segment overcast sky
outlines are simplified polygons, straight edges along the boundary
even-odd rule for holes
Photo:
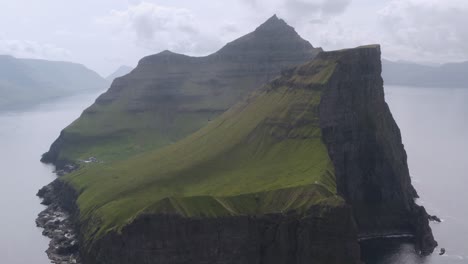
[[[297,30],[301,36],[317,47],[322,47],[326,50],[338,49],[373,43],[381,43],[384,58],[431,63],[437,63],[468,60],[468,0],[219,0],[145,0],[85,0],[75,1],[53,0],[0,0],[0,53],[22,57],[72,61],[84,64],[104,76],[109,74],[121,65],[135,66],[141,57],[159,52],[165,49],[192,55],[206,55],[222,47],[225,43],[251,31],[275,13]]]

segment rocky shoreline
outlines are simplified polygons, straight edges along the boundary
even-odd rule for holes
[[[36,220],[36,225],[39,227],[44,229],[42,233],[45,236],[51,239],[49,247],[46,251],[47,254],[52,263],[57,264],[79,264],[81,263],[79,255],[79,243],[77,234],[72,216],[63,207],[55,189],[55,181],[41,189],[36,195],[43,199],[42,204],[47,206],[47,208],[39,214]]]
[[[79,229],[77,222],[78,209],[75,204],[77,197],[76,192],[65,183],[58,178],[51,183],[45,186],[38,191],[37,196],[43,199],[41,203],[48,207],[39,214],[36,220],[37,226],[44,229],[42,234],[51,239],[46,253],[53,264],[70,264],[95,263],[88,258],[97,260],[104,256],[90,255],[85,259],[81,258],[80,251],[84,248],[80,248]],[[415,245],[418,254],[422,256],[431,254],[437,245],[432,243],[434,242],[430,229],[424,228],[428,226],[428,221],[440,221],[438,217],[428,215],[422,207],[417,206],[420,210],[418,219],[418,223],[414,223],[416,228],[416,233],[408,233],[396,230],[392,233],[381,233],[377,236],[359,234],[354,240],[360,244],[365,241],[384,238],[385,239],[405,239],[410,238]],[[131,241],[133,236],[125,237],[115,236],[110,240],[119,239]],[[136,227],[138,229],[152,229],[143,225]],[[150,233],[157,233],[159,229],[155,229]],[[110,255],[119,255],[115,252]],[[141,237],[137,239],[141,242]],[[155,238],[151,238],[153,242]],[[141,232],[136,233],[141,234]],[[112,243],[111,241],[106,241]]]
[[[39,214],[36,223],[38,227],[44,228],[42,234],[50,238],[49,247],[46,252],[52,263],[57,264],[82,264],[84,260],[80,259],[80,250],[79,235],[77,231],[76,219],[76,208],[70,204],[75,202],[74,192],[65,184],[59,178],[38,191],[37,196],[43,199],[42,203],[48,207]],[[390,233],[376,237],[368,237],[361,235],[355,238],[360,243],[364,241],[384,238],[391,239],[404,239],[411,238],[416,247],[419,239],[429,234],[412,234],[395,231],[395,233]],[[111,240],[127,239],[132,242],[132,236],[123,238],[119,236],[111,238]],[[142,234],[140,229],[152,229],[149,227],[137,225],[138,233]],[[424,248],[418,250],[420,255],[428,255],[429,252],[424,253]],[[158,217],[149,222],[162,221]],[[159,230],[152,230],[152,233],[157,233]],[[92,255],[93,258],[99,259],[99,257]],[[192,223],[193,220],[186,220]],[[116,251],[114,254],[118,255]]]
[[[77,242],[86,234],[93,234],[88,220],[79,226],[79,209],[76,204],[78,193],[59,178],[38,193],[48,207],[39,217],[38,225],[46,228],[44,234],[52,238],[48,253],[55,263],[80,263],[79,253],[86,264],[173,263],[222,263],[226,264],[249,263],[361,263],[359,237],[368,234],[399,236],[413,234],[417,253],[424,256],[432,253],[437,246],[428,221],[438,219],[429,216],[424,208],[416,204],[417,194],[411,183],[406,152],[402,143],[400,131],[385,101],[381,73],[380,46],[368,46],[350,50],[321,53],[318,58],[336,63],[322,95],[318,109],[320,126],[324,143],[335,169],[337,193],[344,198],[345,204],[331,206],[320,204],[308,210],[306,215],[281,213],[258,216],[248,214],[230,217],[187,217],[170,213],[141,214],[117,232],[112,230],[100,237],[86,236],[87,241],[94,239],[92,244]],[[55,165],[60,169],[57,174],[65,174],[75,168]],[[313,76],[314,69],[303,68],[305,72]],[[275,80],[287,82],[289,76]],[[89,162],[98,161],[90,158]],[[61,144],[59,139],[55,144]]]

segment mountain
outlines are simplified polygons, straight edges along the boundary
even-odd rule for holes
[[[4,110],[8,109],[28,107],[54,98],[71,95],[86,91],[94,91],[107,88],[108,82],[93,71],[82,65],[68,62],[51,61],[31,59],[20,59],[5,55],[0,56],[0,92],[2,95],[0,98],[0,109]]]
[[[396,62],[385,60],[383,60],[383,77],[386,84],[395,85],[417,86],[426,87],[453,88],[466,88],[468,81],[467,72],[468,74],[468,62],[443,64],[439,66],[431,66],[419,65],[414,63],[404,62]]]
[[[358,239],[391,235],[413,235],[421,254],[429,254],[437,245],[432,236],[426,211],[413,201],[418,195],[411,184],[406,155],[399,130],[384,99],[379,45],[371,45],[352,49],[321,53],[314,59],[300,66],[283,71],[279,77],[258,89],[196,132],[178,142],[159,149],[150,150],[120,161],[84,164],[78,171],[64,176],[42,191],[42,196],[71,211],[77,222],[83,262],[88,264],[169,263],[282,263],[361,263]]]
[[[308,42],[300,37],[293,28],[274,15],[251,33],[229,43],[217,52],[205,57],[192,57],[167,51],[140,59],[137,67],[130,73],[120,78],[115,79],[109,90],[100,96],[92,106],[84,111],[80,118],[62,131],[60,136],[41,160],[58,165],[94,157],[102,161],[111,161],[125,158],[133,154],[164,146],[175,142],[194,132],[225,111],[236,102],[261,85],[275,77],[284,69],[311,59],[323,50],[314,47]]]
[[[128,66],[124,65],[122,65],[114,72],[107,77],[106,78],[107,81],[111,82],[115,79],[119,77],[121,77],[128,74],[129,73],[133,70],[133,67]]]

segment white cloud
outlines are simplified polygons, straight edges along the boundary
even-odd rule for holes
[[[71,56],[71,52],[63,48],[58,47],[52,44],[44,43],[40,43],[35,41],[23,40],[16,40],[0,38],[0,54],[5,54],[12,55],[16,57],[29,58],[41,59],[56,60],[67,60]]]
[[[392,0],[379,12],[380,18],[380,24],[383,30],[382,34],[385,41],[394,47],[389,47],[389,55],[394,56],[405,56],[408,60],[431,61],[437,61],[464,60],[468,59],[468,26],[468,1],[464,0]]]
[[[271,15],[275,13],[289,21],[302,22],[311,22],[309,21],[322,22],[327,20],[331,17],[343,13],[348,7],[352,0],[239,0],[242,2],[255,9],[255,14],[258,14],[258,12],[267,13]]]
[[[442,62],[468,60],[468,8],[468,0],[387,0],[383,1],[367,0],[232,0],[219,1],[201,0],[196,1],[178,0],[110,0],[96,1],[86,0],[69,5],[57,0],[34,5],[34,9],[30,9],[26,19],[18,18],[18,11],[28,0],[10,1],[0,9],[0,23],[8,26],[0,34],[0,52],[25,57],[71,60],[86,64],[106,73],[116,68],[120,64],[133,64],[143,56],[156,53],[165,49],[192,55],[203,55],[216,51],[226,43],[250,32],[275,13],[282,18],[315,46],[321,46],[327,50],[346,48],[369,43],[382,43],[383,57],[424,62]],[[58,16],[42,16],[51,10]]]
[[[468,60],[468,23],[468,1],[464,0],[391,0],[382,5],[377,6],[373,9],[361,11],[358,5],[344,15],[330,15],[327,20],[309,21],[311,23],[296,23],[297,29],[316,46],[321,46],[328,50],[344,48],[373,43],[378,43],[382,45],[383,56],[390,59],[413,61],[424,63],[443,63],[453,61],[464,61]]]
[[[163,6],[147,2],[142,2],[135,5],[131,5],[125,10],[112,10],[109,15],[98,19],[98,23],[104,25],[108,26],[116,33],[133,37],[137,45],[144,47],[152,51],[167,49],[177,52],[200,55],[212,51],[214,45],[218,45],[217,38],[209,35],[199,30],[198,23],[193,13],[187,9]]]

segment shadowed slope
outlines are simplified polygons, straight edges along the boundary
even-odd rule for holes
[[[237,264],[241,258],[243,263],[338,263],[359,263],[358,236],[382,236],[390,234],[413,234],[420,253],[429,255],[436,245],[431,232],[426,211],[414,202],[416,195],[409,176],[405,153],[398,128],[385,102],[381,74],[380,48],[377,44],[352,49],[321,53],[311,62],[283,72],[281,76],[255,92],[201,129],[180,141],[161,149],[148,151],[118,162],[88,165],[75,172],[57,180],[53,185],[65,195],[77,194],[65,200],[79,208],[73,211],[78,215],[83,255],[89,263],[222,263]]]
[[[135,70],[123,77],[115,79],[109,91],[99,97],[94,105],[84,111],[81,117],[64,130],[59,138],[52,146],[49,152],[44,155],[43,161],[50,162],[61,165],[66,161],[74,161],[92,156],[105,161],[122,159],[132,154],[156,148],[175,142],[200,128],[252,91],[277,75],[282,69],[302,63],[314,57],[322,49],[316,49],[296,33],[293,28],[275,16],[260,26],[253,32],[228,44],[218,52],[206,57],[192,57],[165,51],[142,59]]]
[[[122,162],[89,166],[66,177],[81,194],[78,202],[84,219],[96,218],[102,225],[89,228],[99,228],[101,234],[110,228],[121,227],[141,212],[175,212],[188,216],[205,216],[249,214],[254,212],[267,213],[306,209],[321,200],[334,196],[336,190],[333,167],[321,137],[318,114],[321,92],[335,66],[334,62],[319,59],[293,70],[289,71],[269,85],[259,90],[199,131],[177,143],[160,150],[143,153]],[[284,189],[286,195],[269,197],[267,192]],[[199,196],[195,201],[189,197]],[[163,200],[168,197],[175,197],[168,200]]]

